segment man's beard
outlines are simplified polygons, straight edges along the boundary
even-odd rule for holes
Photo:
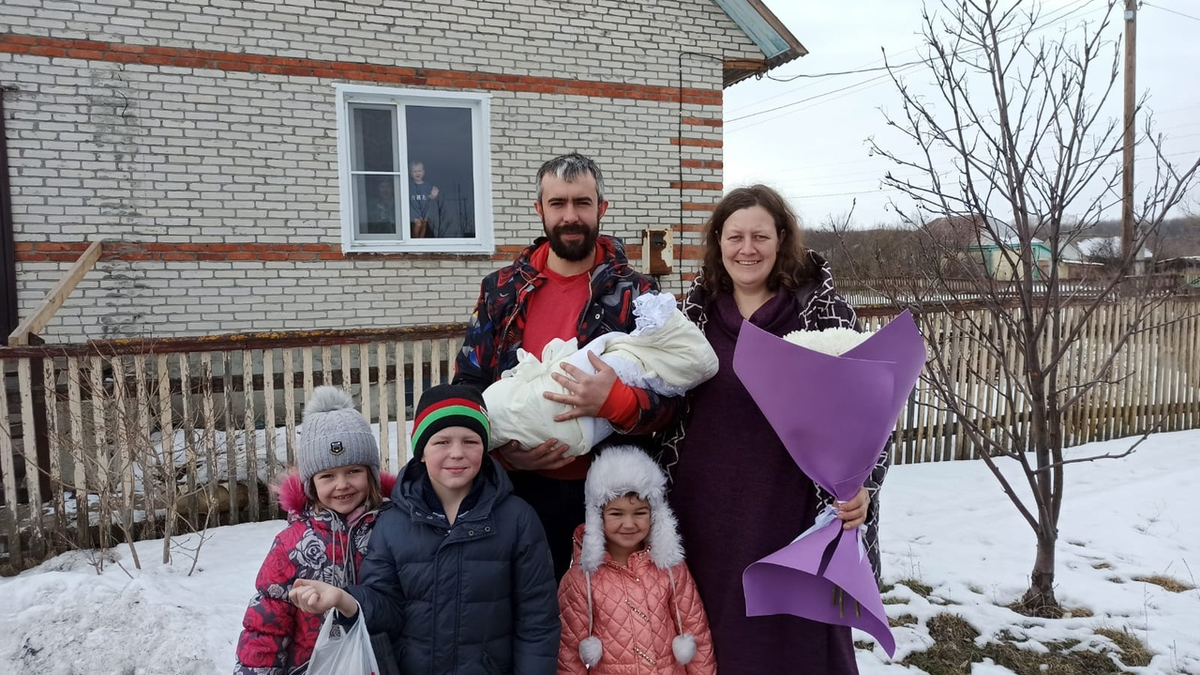
[[[577,223],[566,225],[561,225],[552,230],[546,226],[543,220],[544,227],[551,249],[557,257],[569,262],[577,262],[585,260],[594,255],[594,251],[598,236],[599,224],[593,229],[582,223]],[[581,234],[585,236],[577,243],[569,243],[563,240],[562,235]]]

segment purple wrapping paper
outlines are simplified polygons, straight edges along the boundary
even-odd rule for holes
[[[841,501],[852,499],[873,469],[918,378],[926,358],[925,344],[910,314],[906,311],[852,350],[836,357],[794,345],[745,321],[741,328],[733,360],[734,370],[799,467],[816,483]],[[832,624],[856,627],[875,637],[890,657],[896,649],[869,560],[860,554],[859,530],[843,532],[837,519],[749,566],[742,575],[748,616],[789,614]]]

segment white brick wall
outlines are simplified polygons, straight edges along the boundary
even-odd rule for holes
[[[0,53],[0,83],[18,88],[4,95],[17,242],[80,242],[96,238],[153,243],[340,243],[333,79],[117,63],[99,60]],[[582,8],[556,3],[444,0],[433,2],[288,0],[284,2],[99,0],[92,2],[5,0],[0,33],[316,59],[642,85],[719,90],[720,61],[687,56],[679,73],[680,50],[747,59],[758,55],[752,44],[712,1],[594,2]],[[252,330],[411,325],[465,320],[477,295],[479,278],[503,263],[479,257],[447,260],[407,256],[300,262],[194,262],[104,261],[83,281],[44,333],[53,342],[128,335],[161,336]],[[601,229],[637,245],[643,228],[703,223],[704,212],[682,212],[675,180],[720,182],[720,169],[680,169],[679,158],[721,160],[721,149],[674,146],[680,115],[679,103],[495,90],[491,115],[493,211],[498,246],[524,245],[542,230],[532,208],[534,172],[544,159],[574,149],[594,157],[605,170],[611,206]],[[25,261],[18,265],[20,316],[28,315],[69,264]],[[686,104],[682,116],[721,119],[721,107]],[[685,137],[721,140],[720,127],[683,126]],[[711,202],[714,194],[687,190],[682,201]],[[677,292],[681,286],[679,266],[663,287]]]

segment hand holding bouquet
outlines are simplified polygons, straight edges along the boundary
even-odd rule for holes
[[[800,469],[839,502],[853,499],[874,468],[925,362],[925,344],[910,314],[905,312],[875,334],[864,335],[844,329],[795,333],[783,340],[747,322],[742,325],[733,360],[734,370]],[[890,655],[896,649],[869,560],[865,559],[860,530],[844,531],[833,507],[821,514],[814,525],[786,547],[750,565],[742,575],[748,615],[790,614],[832,624],[854,626],[874,636]]]

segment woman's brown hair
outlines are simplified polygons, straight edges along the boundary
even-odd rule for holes
[[[746,208],[761,206],[773,217],[780,243],[774,267],[767,279],[768,290],[774,291],[781,287],[794,290],[814,277],[816,270],[809,257],[807,248],[803,245],[798,218],[786,201],[775,189],[759,184],[733,189],[721,199],[704,229],[705,248],[701,270],[701,285],[710,296],[720,293],[733,293],[732,281],[722,262],[720,241],[722,229],[726,221],[733,213]]]

